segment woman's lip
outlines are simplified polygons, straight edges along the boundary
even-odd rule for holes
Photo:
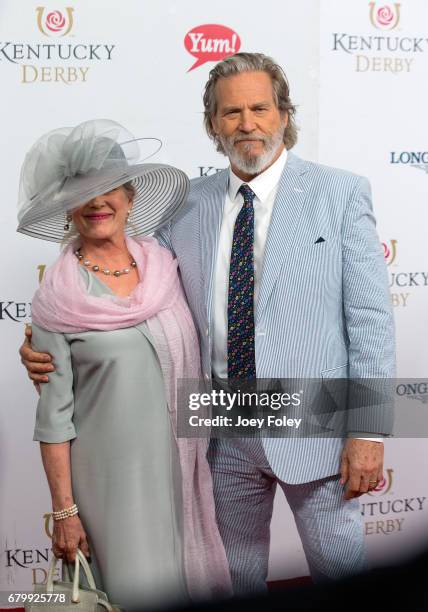
[[[85,219],[86,218],[90,220],[95,220],[95,221],[99,220],[103,220],[108,218],[112,216],[111,214],[105,213],[99,213],[97,214],[85,215]]]

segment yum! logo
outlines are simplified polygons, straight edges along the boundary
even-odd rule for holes
[[[377,7],[375,2],[369,2],[370,12],[370,21],[375,28],[383,30],[392,30],[396,28],[400,19],[400,3],[395,3],[392,5],[385,5]]]
[[[238,34],[226,26],[214,24],[206,24],[195,27],[186,34],[184,41],[184,45],[186,49],[196,60],[193,65],[189,68],[188,73],[207,62],[218,62],[238,52],[241,46],[241,42]]]
[[[65,7],[65,13],[57,10],[46,13],[45,7],[36,7],[37,23],[39,31],[46,36],[50,36],[63,37],[69,34],[73,26],[73,13],[74,9],[70,7]]]

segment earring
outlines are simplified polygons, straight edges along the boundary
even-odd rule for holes
[[[64,230],[65,232],[69,231],[70,227],[70,222],[71,224],[72,218],[70,214],[66,215],[66,222],[64,226]]]
[[[130,213],[131,213],[131,209],[129,209],[127,213],[126,219],[126,223],[129,223]]]

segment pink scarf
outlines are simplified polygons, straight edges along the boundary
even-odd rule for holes
[[[151,237],[138,240],[126,238],[127,246],[137,265],[142,280],[128,298],[121,298],[108,295],[97,297],[89,295],[77,264],[72,245],[66,248],[52,267],[45,273],[43,281],[32,302],[32,320],[38,325],[50,331],[64,333],[74,333],[92,330],[112,330],[129,327],[146,321],[155,343],[166,386],[171,425],[178,444],[183,486],[184,524],[184,561],[189,593],[193,599],[232,595],[232,590],[227,560],[216,523],[211,474],[206,458],[207,439],[197,439],[177,438],[177,396],[176,381],[180,379],[196,379],[200,377],[199,362],[199,350],[196,333],[177,273],[177,261]]]

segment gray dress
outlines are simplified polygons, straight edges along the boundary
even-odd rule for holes
[[[177,446],[170,425],[164,383],[160,366],[148,328],[144,322],[133,327],[111,331],[92,331],[70,334],[52,333],[33,325],[33,342],[36,349],[51,353],[56,369],[48,384],[43,385],[37,411],[34,439],[52,444],[71,440],[71,465],[73,493],[83,525],[89,538],[95,574],[112,601],[123,608],[160,606],[170,603],[181,603],[187,599],[183,566],[182,533],[181,474]],[[97,296],[112,292],[96,276],[81,268],[90,294]]]

